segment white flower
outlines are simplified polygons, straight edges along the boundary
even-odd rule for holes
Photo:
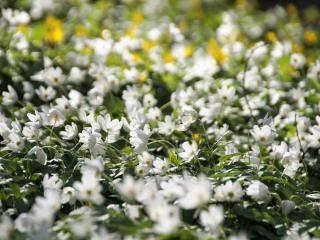
[[[92,88],[88,93],[88,99],[89,103],[93,106],[98,106],[102,105],[102,104],[104,100],[104,94],[102,90],[97,88]]]
[[[46,174],[43,179],[42,184],[44,189],[47,189],[60,190],[63,184],[62,180],[61,180],[57,174],[52,174],[54,175],[50,176],[47,174]]]
[[[146,107],[151,107],[155,106],[157,102],[156,98],[152,95],[150,94],[146,94],[143,99],[143,105]]]
[[[218,89],[217,92],[219,97],[221,101],[228,104],[234,102],[236,99],[235,88],[231,87],[227,87],[226,85],[223,85],[222,88]]]
[[[78,108],[81,102],[83,97],[81,93],[79,91],[72,89],[69,93],[68,95],[69,101],[72,107],[74,108]]]
[[[289,200],[284,200],[282,201],[281,202],[281,209],[283,214],[286,215],[287,215],[294,210],[296,205],[295,204],[293,201]]]
[[[86,72],[77,67],[72,67],[70,71],[70,75],[69,75],[68,79],[70,82],[79,83],[83,81],[85,76],[85,74]]]
[[[29,23],[30,19],[30,17],[28,13],[24,11],[22,11],[14,10],[9,8],[7,9],[2,9],[2,15],[4,19],[8,22],[9,22],[10,25],[14,26],[21,25],[25,25]]]
[[[248,239],[245,233],[241,233],[237,235],[230,235],[228,238],[228,240],[248,240]]]
[[[153,169],[150,171],[154,174],[158,174],[161,175],[165,174],[167,170],[169,165],[166,159],[156,158],[153,162]]]
[[[177,126],[177,130],[182,131],[186,131],[192,123],[194,123],[197,119],[197,113],[193,108],[189,108],[187,109],[182,111],[181,115],[179,117]]]
[[[292,53],[290,60],[290,64],[296,69],[300,69],[304,67],[306,63],[306,59],[304,55],[299,53],[294,53],[293,55]]]
[[[103,172],[104,168],[104,159],[100,156],[96,157],[98,158],[90,159],[86,159],[82,167],[81,168],[81,173],[84,175],[91,174],[96,176],[100,176]]]
[[[7,151],[6,150],[14,152],[19,152],[23,149],[25,145],[24,143],[24,139],[18,134],[13,131],[11,132],[10,132],[8,136],[2,143],[7,145],[1,150]]]
[[[240,200],[244,194],[244,193],[240,184],[238,181],[234,182],[233,183],[230,179],[226,184],[216,187],[214,198],[218,201],[225,202],[223,201],[231,202],[235,202]]]
[[[208,79],[212,77],[215,73],[219,71],[219,67],[215,59],[208,55],[200,53],[194,57],[193,63],[187,70],[186,74],[184,78],[186,81],[190,81],[192,79],[197,77],[205,79]]]
[[[261,182],[256,180],[254,181],[252,181],[252,182],[249,186],[246,191],[247,195],[248,195],[254,199],[254,200],[263,202],[267,203],[271,200],[271,196],[267,186]]]
[[[237,76],[238,81],[243,82],[244,80],[244,86],[245,88],[253,91],[258,89],[260,88],[260,84],[262,80],[260,75],[258,71],[259,71],[258,67],[254,66],[252,67],[244,73],[245,72],[240,72]]]
[[[310,127],[310,130],[311,134],[308,134],[306,137],[306,138],[308,142],[308,146],[312,148],[320,148],[320,126],[312,126],[314,127]]]
[[[239,27],[231,21],[226,21],[220,25],[217,29],[216,32],[219,42],[224,43],[231,42],[235,41],[239,33]]]
[[[75,202],[75,198],[76,192],[74,188],[70,187],[66,187],[62,189],[61,199],[61,203],[64,204],[70,202],[68,203],[73,204]]]
[[[117,141],[120,135],[120,131],[122,127],[123,123],[117,119],[115,119],[111,120],[111,118],[109,114],[105,115],[105,117],[99,116],[98,117],[98,123],[101,128],[108,134],[107,137],[106,142],[109,143],[113,143]]]
[[[32,155],[35,154],[36,156],[36,161],[42,164],[42,165],[46,165],[47,160],[47,156],[43,149],[41,147],[37,146],[33,147],[28,153],[28,155]]]
[[[171,233],[173,231],[177,229],[177,228],[181,223],[180,217],[179,208],[170,204],[169,204],[160,197],[158,197],[153,201],[148,204],[146,209],[149,216],[151,220],[155,221],[156,224],[154,225],[153,230],[158,233],[165,234]]]
[[[141,182],[141,180],[136,181],[137,183],[137,184],[141,185],[140,187],[140,191],[137,195],[136,197],[137,201],[138,201],[146,205],[148,204],[152,204],[154,200],[158,197],[159,197],[158,191],[158,187],[154,179],[150,179],[149,181]]]
[[[1,217],[0,226],[0,239],[4,239],[3,240],[9,239],[10,236],[13,230],[13,225],[12,221],[7,215],[3,214]]]
[[[152,133],[150,129],[149,125],[145,125],[144,129],[139,129],[132,131],[130,131],[130,138],[129,140],[131,144],[135,149],[135,150],[137,153],[141,153],[146,150],[147,150],[147,145],[149,138],[150,137]]]
[[[320,62],[318,59],[315,64],[309,68],[307,76],[308,78],[314,80],[318,80],[319,82],[320,78]]]
[[[268,49],[266,44],[262,41],[258,42],[257,42],[252,48],[248,50],[247,55],[248,58],[249,56],[249,64],[251,65],[255,65],[261,61],[268,52]],[[253,28],[250,30],[258,30],[258,32],[260,32],[257,28]]]
[[[81,148],[85,150],[88,149],[89,149],[91,154],[95,156],[98,155],[103,155],[105,150],[104,151],[104,146],[100,133],[95,132],[92,128],[86,128],[80,133],[79,134],[79,138],[80,138],[79,142],[83,143],[82,147]]]
[[[60,111],[65,114],[70,112],[72,109],[72,107],[69,100],[64,96],[60,98],[55,99],[57,104],[55,108],[56,108]]]
[[[213,102],[215,103],[210,103],[206,105],[201,107],[199,113],[199,114],[202,118],[201,121],[205,123],[212,123],[212,122],[214,119],[216,117],[221,113],[222,105],[220,102]]]
[[[22,82],[23,86],[23,93],[24,91],[23,99],[26,100],[31,100],[34,95],[34,89],[33,85],[29,82]]]
[[[15,220],[14,225],[17,230],[23,233],[26,232],[30,231],[30,230],[32,227],[32,220],[30,214],[25,213],[21,213]]]
[[[47,69],[46,68],[45,75],[45,82],[50,86],[58,86],[65,82],[65,77],[62,72],[62,69],[60,67],[56,67],[56,68],[51,67]]]
[[[180,149],[179,155],[185,162],[189,162],[198,155],[199,152],[197,143],[194,141],[192,141],[191,144],[189,142],[185,142],[181,144],[181,148]]]
[[[55,9],[56,4],[54,0],[46,0],[45,2],[41,0],[35,0],[33,1],[32,2],[32,7],[30,13],[33,18],[37,19],[41,17],[46,11],[51,11]]]
[[[58,127],[64,124],[65,118],[65,116],[57,109],[51,109],[49,112],[47,122],[48,120],[48,125],[55,127]]]
[[[103,201],[103,197],[101,194],[102,187],[97,178],[92,174],[86,174],[82,176],[81,182],[76,182],[74,183],[74,187],[76,191],[76,195],[79,200],[83,200],[91,202],[97,204],[101,204]]]
[[[292,178],[294,177],[299,167],[303,166],[302,165],[299,161],[299,154],[298,152],[294,150],[290,150],[284,154],[282,159],[281,162],[285,168],[283,173],[288,176]]]
[[[18,96],[16,92],[12,86],[10,85],[8,85],[8,92],[4,91],[2,94],[3,97],[2,102],[3,105],[8,106],[12,105],[18,101]]]
[[[252,130],[251,133],[255,139],[259,141],[264,144],[268,145],[272,143],[274,138],[275,138],[275,133],[271,127],[267,125],[262,126],[261,128],[256,125],[255,125]]]
[[[4,120],[3,119],[1,123],[0,121],[0,135],[5,139],[7,138],[10,133],[10,129]]]
[[[223,221],[224,219],[224,211],[222,206],[210,205],[208,208],[208,210],[202,210],[200,213],[200,220],[201,224],[205,227],[207,227],[212,230],[216,230]]]
[[[36,225],[40,224],[45,223],[50,225],[53,222],[55,213],[60,209],[60,192],[54,189],[47,189],[44,193],[44,197],[37,197],[33,206],[31,210],[32,217],[31,220]]]
[[[38,95],[40,99],[46,102],[54,99],[56,95],[56,90],[55,90],[50,86],[46,88],[42,86],[39,87],[39,88],[35,90],[36,94]]]
[[[125,198],[130,199],[135,199],[139,193],[143,190],[143,185],[141,181],[135,181],[132,176],[128,175],[125,175],[122,182],[117,184],[116,187],[120,194],[124,196]]]
[[[170,201],[183,196],[185,191],[184,190],[182,184],[180,184],[180,180],[182,179],[178,178],[178,179],[174,177],[175,178],[172,178],[167,181],[162,181],[160,184],[162,191],[161,189],[161,194],[167,199]]]
[[[140,214],[140,207],[139,205],[135,205],[125,204],[125,208],[124,211],[126,214],[128,216],[133,219],[135,219],[139,218]]]
[[[139,155],[138,156],[139,163],[140,163],[148,167],[152,166],[152,165],[154,161],[155,157],[149,153],[145,151],[143,152]]]
[[[183,197],[178,200],[180,206],[185,209],[191,209],[196,208],[206,203],[210,200],[212,194],[211,191],[211,186],[210,182],[206,176],[202,175],[201,175],[197,178],[187,178],[183,183],[184,189],[185,187],[185,193]]]
[[[166,118],[165,119],[164,122],[158,122],[158,132],[161,134],[167,135],[167,136],[171,134],[175,129],[175,125],[172,117],[168,115],[164,117]]]
[[[30,142],[34,142],[38,140],[40,136],[40,132],[41,133],[39,128],[38,127],[30,126],[25,126],[22,131],[23,136],[27,138],[26,139]]]
[[[136,68],[132,68],[130,69],[125,69],[123,73],[124,73],[124,77],[126,81],[131,82],[135,82],[137,79],[138,81],[139,73]]]
[[[282,141],[280,145],[272,145],[272,152],[271,154],[275,157],[279,159],[282,159],[285,152],[288,151],[288,147],[286,143]]]
[[[37,111],[36,110],[34,114],[30,113],[27,113],[27,116],[29,120],[30,121],[25,124],[29,126],[37,127],[41,126],[43,122],[43,113],[40,113]]]
[[[78,133],[78,129],[76,124],[73,122],[72,121],[71,125],[66,125],[65,127],[65,131],[61,131],[60,134],[61,135],[63,139],[67,140],[71,140],[75,138],[76,137]]]
[[[143,177],[141,176],[146,176],[148,173],[150,169],[150,167],[146,165],[139,163],[135,168],[135,172],[138,176]]]
[[[148,109],[146,115],[145,115],[148,122],[158,122],[159,118],[160,120],[161,114],[162,114],[160,109],[157,107],[152,107]]]

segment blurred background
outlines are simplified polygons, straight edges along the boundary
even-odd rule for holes
[[[299,8],[304,8],[312,6],[319,8],[320,6],[320,1],[318,0],[259,0],[259,4],[262,9],[267,9],[271,7],[273,7],[277,5],[288,6],[286,5],[292,4],[296,5]]]

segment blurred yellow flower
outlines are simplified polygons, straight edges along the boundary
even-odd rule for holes
[[[22,33],[26,33],[28,29],[28,26],[24,24],[20,24],[17,29],[18,29],[18,31]]]
[[[295,5],[293,4],[288,4],[287,9],[288,14],[291,16],[296,16],[298,12],[298,11]]]
[[[299,53],[303,52],[303,47],[297,43],[296,42],[292,42],[292,51],[295,53]]]
[[[45,34],[45,40],[50,43],[56,44],[61,43],[64,39],[64,34],[62,21],[53,16],[47,16],[45,20],[45,25],[46,29]]]
[[[144,18],[143,14],[140,12],[136,12],[134,13],[132,18],[133,22],[138,24],[143,22]]]
[[[267,32],[266,36],[266,40],[271,43],[273,44],[277,42],[278,41],[277,37],[275,33],[271,31],[270,31],[268,32]]]
[[[235,0],[235,5],[238,7],[243,7],[247,5],[247,0]]]
[[[150,51],[149,50],[155,46],[155,42],[154,44],[153,42],[148,40],[144,40],[142,46],[143,50],[146,52]]]
[[[166,63],[170,63],[174,62],[174,58],[170,53],[166,53],[163,57],[163,61]]]
[[[313,44],[317,42],[318,41],[318,37],[316,32],[311,30],[308,30],[308,29],[304,31],[304,40],[309,44]]]
[[[132,56],[135,63],[140,63],[142,60],[141,56],[137,53],[133,53]]]
[[[147,75],[145,73],[141,73],[139,76],[138,80],[140,83],[144,83],[147,79]]]
[[[135,37],[137,35],[138,31],[138,26],[136,24],[132,24],[131,27],[130,25],[126,31],[125,35],[128,37]]]
[[[227,58],[227,56],[222,50],[215,39],[213,38],[212,37],[209,41],[208,50],[209,53],[216,59],[218,63],[223,63]]]
[[[81,52],[86,55],[91,55],[93,51],[92,50],[90,47],[87,46],[83,48]]]
[[[193,136],[192,136],[195,141],[199,144],[202,142],[202,139],[200,134],[198,133],[194,133]]]
[[[85,36],[86,35],[88,31],[86,27],[82,24],[77,24],[75,27],[75,35],[79,37]]]
[[[188,58],[189,56],[190,58],[193,52],[192,47],[191,46],[187,46],[185,49],[185,57],[187,57]]]

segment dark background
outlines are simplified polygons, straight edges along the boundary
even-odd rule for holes
[[[291,3],[295,5],[298,9],[301,8],[310,7],[308,6],[313,6],[319,9],[320,9],[320,0],[258,0],[259,4],[262,9],[266,9],[274,7],[275,5],[279,5],[286,6]]]

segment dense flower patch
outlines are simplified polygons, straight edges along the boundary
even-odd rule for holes
[[[57,0],[2,0],[1,6],[0,31],[0,86],[1,92],[0,125],[0,239],[51,239],[62,240],[85,239],[298,239],[318,239],[320,235],[320,167],[319,153],[320,143],[320,52],[318,39],[320,15],[316,8],[299,10],[292,5],[260,11],[255,3],[244,0],[231,1],[219,0],[125,0],[121,1]]]

